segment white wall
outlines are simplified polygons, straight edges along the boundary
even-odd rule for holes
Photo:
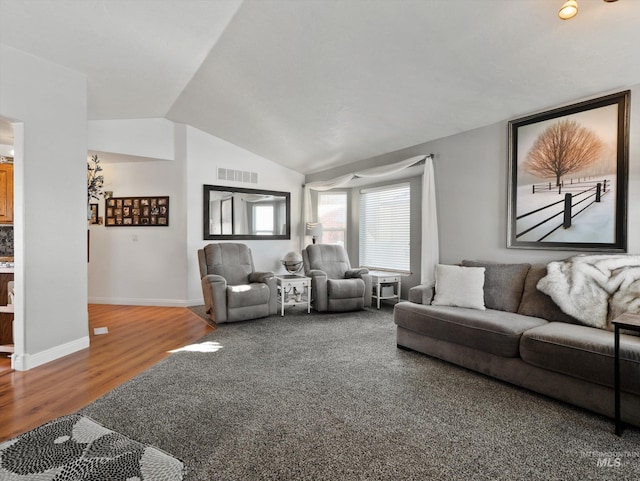
[[[108,182],[105,189],[112,190],[115,197],[139,196],[169,196],[169,225],[153,227],[106,227],[102,225],[90,225],[89,302],[96,303],[134,305],[183,305],[186,297],[186,260],[185,247],[186,223],[183,181],[184,173],[183,164],[179,161],[140,161],[142,162],[105,163],[103,173]],[[99,215],[105,218],[104,201],[99,202]]]
[[[94,120],[89,122],[88,137],[88,145],[91,150],[157,159],[171,160],[175,158],[174,124],[170,121],[160,118],[151,118],[147,119]]]
[[[105,180],[104,190],[113,192],[115,197],[163,195],[170,195],[170,227],[107,227],[103,225],[90,225],[91,241],[89,271],[89,302],[111,304],[181,306],[203,304],[196,250],[211,242],[203,240],[202,224],[203,206],[202,194],[203,184],[224,185],[291,192],[292,239],[288,240],[239,241],[251,246],[256,269],[284,272],[279,261],[286,252],[297,249],[299,244],[300,214],[300,198],[303,175],[290,170],[227,142],[194,128],[160,119],[126,120],[121,127],[118,121],[89,121],[89,148],[100,152]],[[258,172],[258,185],[217,181],[217,166]],[[100,215],[104,217],[104,200],[99,203]],[[154,155],[173,160],[152,159]],[[159,143],[165,146],[158,150]]]
[[[220,185],[291,192],[291,240],[272,240],[240,241],[251,247],[256,269],[263,271],[285,272],[279,260],[289,251],[299,251],[300,237],[300,218],[303,175],[192,127],[187,127],[186,143],[188,156],[187,183],[187,205],[188,227],[187,249],[188,257],[188,295],[190,304],[199,304],[203,302],[196,251],[212,241],[203,240],[202,212],[203,206],[202,192],[203,184]],[[243,184],[239,182],[217,181],[217,167],[225,167],[258,173],[258,184]]]
[[[87,129],[86,78],[81,74],[4,45],[0,45],[0,115],[14,122],[15,150],[15,212],[14,216],[16,304],[14,339],[16,343],[14,367],[19,370],[28,369],[89,346],[87,309],[86,176]]]

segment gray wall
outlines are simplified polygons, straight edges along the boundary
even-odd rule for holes
[[[306,181],[325,180],[358,169],[392,163],[417,155],[431,153],[435,155],[434,166],[436,182],[440,252],[441,263],[454,263],[464,259],[471,259],[506,262],[546,262],[567,257],[578,252],[525,249],[510,249],[506,247],[507,221],[508,119],[502,122],[373,158],[364,160],[348,166],[306,176]],[[640,254],[640,85],[632,86],[629,169],[628,216],[628,253]],[[414,274],[405,281],[403,291],[419,282],[420,250],[420,196],[412,194],[412,244],[411,265]],[[352,216],[351,232],[358,234],[357,211]],[[349,251],[353,264],[357,263],[357,252],[350,244]],[[420,188],[419,176],[418,181],[412,184],[412,193],[418,193]],[[351,242],[358,239],[350,235]]]

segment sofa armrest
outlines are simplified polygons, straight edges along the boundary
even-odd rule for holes
[[[312,296],[312,300],[314,309],[319,312],[325,312],[328,308],[328,295],[327,282],[328,276],[323,270],[314,269],[314,270],[307,271],[306,275],[311,278]]]
[[[268,283],[269,278],[271,278],[275,276],[274,272],[269,271],[261,272],[258,271],[250,273],[248,278],[250,283]]]
[[[355,269],[350,269],[345,272],[344,277],[347,278],[358,278],[365,274],[369,274],[369,269],[365,268],[353,268]]]
[[[307,276],[312,278],[312,279],[316,277],[323,277],[327,278],[327,276],[326,272],[316,269],[312,269],[314,270],[307,271],[306,274]]]
[[[431,303],[434,293],[434,285],[430,284],[428,285],[424,284],[413,287],[409,289],[408,298],[410,302],[427,305]]]
[[[226,280],[223,276],[210,274],[203,277],[202,278],[202,283],[205,284],[220,283],[224,283],[226,288]]]
[[[207,275],[201,278],[205,307],[205,309],[210,318],[217,323],[227,321],[226,296],[226,291],[227,283],[224,277],[217,275]]]

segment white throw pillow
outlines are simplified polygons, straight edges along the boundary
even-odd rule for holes
[[[469,308],[481,310],[485,310],[484,297],[484,291],[485,267],[467,267],[451,265],[444,265],[436,264],[435,277],[436,281],[435,290],[435,296],[431,305],[453,306]]]

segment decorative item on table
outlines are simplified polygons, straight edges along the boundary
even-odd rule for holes
[[[302,269],[303,265],[303,260],[301,255],[298,252],[292,251],[285,254],[281,260],[281,262],[285,269],[291,274],[296,274]],[[293,295],[297,303],[302,300],[302,293],[297,291],[298,290],[294,287],[292,292],[286,294],[289,296]]]
[[[301,270],[303,266],[303,262],[302,257],[298,252],[292,251],[285,254],[281,260],[281,262],[285,269],[291,274],[295,274]]]
[[[312,243],[314,244],[316,243],[316,239],[322,236],[323,227],[322,223],[316,222],[307,222],[306,225],[305,235],[312,236]]]

